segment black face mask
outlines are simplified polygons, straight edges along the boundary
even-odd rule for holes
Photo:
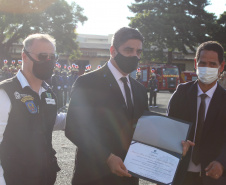
[[[118,53],[114,58],[114,59],[116,62],[118,66],[123,72],[128,74],[132,72],[137,69],[138,65],[138,63],[140,59],[136,56],[127,57],[123,55],[119,52]]]
[[[53,73],[53,71],[56,61],[54,60],[41,61],[37,61],[33,58],[31,56],[24,48],[25,55],[26,54],[31,61],[33,61],[33,68],[32,70],[35,77],[41,80],[46,80],[50,79]]]
[[[45,61],[41,63],[41,61],[39,62],[38,63],[33,61],[33,73],[35,76],[37,78],[41,80],[45,80],[50,79],[53,73],[53,70],[55,65],[55,61],[49,60],[51,61]]]

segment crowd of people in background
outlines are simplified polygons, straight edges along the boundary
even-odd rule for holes
[[[56,64],[56,66],[54,70],[54,73],[48,83],[50,84],[52,88],[54,93],[56,94],[58,101],[58,109],[63,108],[65,107],[69,100],[71,89],[72,86],[75,81],[78,77],[78,66],[74,64],[72,64],[72,67],[67,67],[66,64],[62,70],[61,69],[59,66],[59,64]]]
[[[10,78],[14,76],[15,76],[19,69],[21,69],[22,61],[23,60],[18,60],[18,62],[15,66],[15,60],[12,60],[11,65],[8,65],[8,61],[6,60],[4,60],[4,64],[2,68],[0,70],[0,81]]]

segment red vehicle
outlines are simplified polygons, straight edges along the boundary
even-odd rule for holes
[[[168,64],[148,64],[144,65],[139,65],[139,69],[138,73],[140,76],[141,81],[146,88],[148,86],[148,82],[151,77],[151,74],[154,73],[156,74],[156,77],[158,81],[158,90],[168,90],[171,92],[173,92],[176,88],[179,83],[180,83],[179,74],[179,70],[177,66],[176,65]],[[133,74],[132,75],[133,77]]]
[[[196,72],[192,71],[184,71],[182,72],[181,73],[180,78],[180,82],[183,83],[191,81],[193,81],[197,80],[197,76]]]

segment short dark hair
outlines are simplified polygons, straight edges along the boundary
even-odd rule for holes
[[[111,45],[115,47],[117,49],[124,43],[129,40],[132,39],[137,39],[141,41],[143,44],[144,39],[141,33],[137,30],[133,28],[125,27],[120,28],[117,32],[113,35],[112,39],[112,41]]]
[[[197,48],[196,55],[196,59],[198,63],[198,59],[199,61],[201,51],[206,50],[210,51],[214,51],[218,54],[218,58],[220,65],[223,61],[224,50],[222,46],[222,45],[215,41],[208,41],[203,43]]]

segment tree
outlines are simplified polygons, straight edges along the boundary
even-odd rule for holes
[[[147,62],[144,60],[147,60],[153,62],[163,61],[167,61],[167,57],[165,53],[163,51],[163,47],[162,49],[152,45],[149,45],[151,44],[145,41],[144,44],[143,48],[144,48],[143,52],[142,53],[142,59],[145,59],[143,60],[140,62],[145,63]]]
[[[60,53],[64,53],[68,54],[72,53],[73,50],[78,50],[78,45],[75,40],[76,40],[76,33],[75,31],[78,21],[83,22],[87,20],[87,19],[82,13],[83,9],[79,6],[74,3],[72,3],[70,7],[67,2],[64,0],[58,0],[44,12],[41,18],[40,24],[38,28],[40,32],[46,32],[50,34],[56,38],[57,46],[57,52]],[[47,20],[46,17],[50,17]]]
[[[151,46],[155,46],[159,48],[158,52],[163,52],[163,49],[168,49],[168,63],[171,63],[173,58],[172,53],[173,51],[177,50],[181,51],[186,54],[189,50],[194,51],[197,44],[202,42],[208,40],[210,30],[215,26],[213,23],[215,19],[214,15],[205,11],[204,8],[209,4],[208,0],[144,0],[135,0],[136,3],[132,3],[129,8],[135,15],[134,17],[130,17],[130,26],[134,28],[138,28],[144,36],[147,44],[148,48],[150,48],[149,52],[155,52],[151,50]],[[143,58],[147,60],[152,60],[152,58]]]
[[[52,4],[47,7],[43,7],[42,4],[45,3],[44,0],[29,0],[31,1],[18,0],[18,7],[22,3],[28,3],[33,2],[33,4],[25,6],[25,12],[16,13],[12,12],[8,12],[8,8],[6,13],[0,8],[0,61],[6,58],[10,59],[9,51],[13,43],[17,43],[28,35],[34,33],[47,33],[51,35],[56,39],[57,49],[57,53],[67,53],[65,54],[75,53],[78,48],[78,43],[74,40],[76,40],[76,36],[75,29],[78,22],[84,23],[87,19],[87,17],[83,15],[83,9],[79,6],[74,3],[70,5],[64,0],[51,0]],[[30,9],[34,10],[34,13],[27,13]],[[8,1],[3,1],[4,3],[9,2],[9,6],[12,0],[6,0]],[[42,11],[40,12],[39,7]],[[39,2],[44,1],[41,3]]]
[[[215,40],[222,44],[222,45],[226,50],[226,10],[225,12],[221,14],[219,18],[216,22],[217,28],[213,30],[212,36],[213,40]]]
[[[11,13],[20,14],[40,12],[44,11],[44,10],[56,1],[57,0],[47,0],[49,1],[43,0],[7,0],[1,0],[0,3],[0,11]]]

